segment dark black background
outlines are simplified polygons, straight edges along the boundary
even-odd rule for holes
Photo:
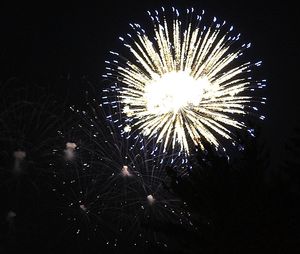
[[[226,20],[234,25],[236,31],[242,32],[241,39],[246,42],[250,41],[253,46],[249,51],[250,59],[263,61],[260,75],[268,81],[268,86],[264,93],[267,98],[267,105],[261,109],[267,119],[260,123],[262,127],[262,138],[270,150],[271,160],[270,169],[275,168],[282,163],[282,155],[285,151],[285,144],[299,124],[299,83],[298,72],[299,46],[297,38],[299,32],[297,7],[293,1],[213,1],[169,1],[100,1],[96,2],[48,3],[40,2],[35,4],[14,2],[0,5],[0,79],[2,83],[13,76],[26,83],[49,87],[59,100],[80,105],[87,83],[82,81],[87,79],[101,90],[102,82],[101,76],[104,72],[104,62],[109,56],[109,49],[118,51],[121,47],[118,37],[127,33],[130,29],[128,22],[135,22],[147,26],[149,19],[145,11],[158,8],[174,6],[180,9],[192,6],[198,10],[205,9],[208,16],[215,16]],[[290,248],[288,252],[279,249],[275,253],[295,253]],[[298,246],[295,239],[292,246]],[[276,238],[270,238],[272,242]]]

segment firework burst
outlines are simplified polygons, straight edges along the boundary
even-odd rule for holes
[[[58,236],[62,239],[56,239],[60,242],[62,242],[70,237],[74,237],[79,240],[89,241],[93,241],[101,239],[100,243],[105,243],[112,233],[111,226],[109,225],[106,211],[108,207],[107,200],[110,200],[109,192],[103,184],[105,182],[104,173],[100,174],[101,170],[97,170],[92,166],[93,159],[92,146],[84,142],[88,139],[83,137],[81,127],[77,129],[69,126],[69,128],[58,130],[60,141],[53,151],[55,158],[51,164],[53,176],[51,183],[51,191],[55,198],[55,203],[52,204],[49,210],[58,212],[60,222],[57,227],[58,231],[62,225],[63,228],[62,233]],[[73,125],[77,121],[74,117]]]
[[[129,52],[127,59],[114,51],[110,53],[116,58],[112,61],[105,61],[108,65],[107,72],[104,77],[115,81],[111,88],[117,93],[117,98],[107,102],[113,105],[120,104],[120,109],[127,119],[132,120],[121,128],[126,132],[137,131],[150,139],[155,138],[161,145],[165,153],[171,147],[173,151],[177,146],[180,151],[190,154],[192,144],[204,148],[204,141],[214,146],[217,150],[222,147],[219,136],[234,142],[233,128],[241,129],[247,127],[238,115],[246,115],[257,108],[252,106],[252,102],[257,101],[250,93],[257,85],[261,87],[265,86],[264,81],[258,82],[252,80],[249,73],[254,66],[259,66],[261,62],[254,63],[237,61],[237,58],[242,55],[244,50],[250,47],[250,43],[237,46],[240,35],[232,35],[233,28],[226,28],[226,22],[219,22],[215,17],[209,26],[204,25],[202,19],[204,12],[200,15],[196,15],[193,9],[188,9],[187,22],[183,22],[178,10],[174,8],[169,19],[170,14],[162,8],[162,12],[148,13],[153,23],[153,34],[148,33],[138,24],[129,24],[134,31],[133,35],[127,34],[126,38],[119,37]],[[107,99],[111,99],[108,95],[103,97]]]
[[[120,134],[110,118],[107,119],[103,106],[95,99],[90,101],[84,111],[73,109],[78,116],[80,122],[73,128],[74,132],[73,137],[66,135],[66,148],[61,150],[61,162],[65,161],[66,163],[61,170],[55,171],[55,178],[61,179],[60,175],[67,174],[71,180],[60,180],[54,190],[57,194],[60,185],[62,191],[60,197],[67,197],[68,190],[66,183],[78,184],[87,178],[91,179],[88,184],[89,188],[82,188],[87,190],[91,189],[98,193],[97,202],[93,202],[94,208],[97,213],[97,222],[102,228],[109,227],[115,232],[115,238],[107,241],[107,245],[115,246],[123,244],[135,246],[141,246],[147,244],[154,244],[167,247],[169,240],[160,227],[168,223],[179,227],[195,229],[187,204],[176,196],[170,183],[171,177],[165,169],[165,165],[173,165],[176,176],[181,177],[186,173],[185,169],[178,163],[171,157],[161,156],[158,149],[156,150],[146,144],[143,138],[130,139],[126,131]],[[66,201],[68,208],[75,205],[76,212],[89,209],[82,196],[76,201]],[[76,170],[76,174],[72,173],[79,161],[81,166]],[[72,152],[72,161],[64,155]],[[95,193],[91,191],[87,193]]]
[[[1,106],[0,115],[0,164],[0,186],[4,188],[10,196],[12,201],[22,203],[25,199],[19,197],[26,194],[31,197],[34,203],[35,197],[33,194],[38,195],[42,186],[40,183],[49,176],[50,170],[49,166],[53,158],[52,150],[58,140],[56,133],[57,129],[65,125],[61,120],[67,121],[63,106],[57,103],[54,99],[49,90],[32,84],[28,86],[20,82],[16,79],[10,79],[1,86],[1,91],[0,102]],[[16,198],[11,198],[14,194]]]

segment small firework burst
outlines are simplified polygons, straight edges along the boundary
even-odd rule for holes
[[[111,229],[111,225],[109,225],[106,212],[108,205],[106,201],[110,199],[107,190],[102,188],[102,184],[104,180],[98,172],[100,171],[93,169],[91,163],[93,156],[89,145],[84,145],[81,140],[82,136],[78,130],[76,132],[73,127],[58,131],[60,141],[53,151],[55,159],[51,164],[52,172],[51,191],[55,197],[55,201],[50,209],[56,212],[60,219],[61,225],[57,226],[57,230],[65,232],[60,240],[70,238],[68,237],[91,241],[99,241],[104,243],[109,240],[112,233]]]
[[[103,193],[101,187],[97,185],[96,175],[91,175],[85,172],[87,165],[81,167],[77,164],[73,163],[71,168],[73,169],[73,175],[70,170],[71,169],[64,171],[64,168],[60,168],[60,174],[54,174],[54,178],[52,182],[52,191],[55,196],[56,201],[51,208],[52,211],[56,211],[59,216],[65,220],[61,222],[68,229],[62,228],[61,230],[66,232],[63,238],[73,237],[76,236],[80,239],[91,240],[97,239],[104,242],[109,238],[111,225],[108,224],[105,218],[105,211],[107,207],[106,200],[106,193]],[[59,225],[56,230],[60,230],[61,225]]]
[[[175,195],[170,186],[170,177],[165,169],[165,165],[173,165],[176,169],[177,174],[182,177],[186,172],[182,167],[180,163],[174,163],[172,157],[161,156],[158,151],[145,144],[145,140],[141,138],[132,139],[128,138],[128,134],[125,132],[120,133],[111,122],[110,118],[107,118],[102,105],[96,100],[92,100],[85,111],[74,110],[79,117],[78,127],[78,131],[76,135],[80,136],[81,144],[75,148],[88,151],[90,161],[87,169],[83,174],[93,176],[94,185],[99,193],[101,193],[101,199],[105,208],[100,218],[106,218],[105,222],[111,225],[116,233],[118,241],[109,241],[109,244],[114,245],[123,242],[134,245],[157,244],[164,246],[168,246],[168,238],[165,233],[160,231],[159,226],[164,224],[171,223],[178,225],[178,227],[193,227],[187,205]],[[80,204],[77,202],[77,209]]]
[[[196,15],[193,8],[187,10],[187,18],[181,18],[177,9],[173,8],[171,15],[162,8],[161,12],[148,13],[153,23],[153,33],[146,32],[138,23],[130,24],[134,32],[120,39],[128,50],[128,57],[126,58],[115,52],[110,53],[116,58],[112,61],[105,61],[108,65],[107,72],[104,77],[115,81],[109,90],[105,89],[104,92],[116,91],[116,96],[113,100],[110,95],[102,97],[116,110],[120,110],[128,121],[123,124],[122,129],[128,133],[136,131],[150,139],[154,139],[163,147],[163,151],[177,148],[189,155],[193,145],[204,149],[204,141],[218,149],[223,148],[219,136],[233,142],[235,137],[232,128],[242,129],[247,127],[240,116],[246,115],[257,109],[251,104],[262,99],[255,99],[250,92],[257,86],[261,87],[265,86],[265,81],[257,82],[251,79],[250,73],[254,66],[259,66],[261,62],[252,63],[236,60],[242,55],[244,50],[250,47],[250,43],[239,45],[240,34],[234,35],[233,28],[227,28],[226,22],[218,21],[215,17],[207,27],[202,20],[204,10],[201,15]],[[188,21],[183,23],[183,19]]]
[[[10,193],[14,189],[21,191],[24,190],[20,187],[24,184],[30,184],[31,189],[27,186],[23,188],[27,191],[32,190],[38,194],[42,178],[46,177],[50,171],[49,165],[53,158],[52,150],[58,140],[56,132],[58,128],[61,128],[68,119],[64,113],[63,105],[57,103],[47,89],[34,85],[27,86],[15,79],[11,79],[4,83],[1,87],[3,93],[0,98],[1,107],[0,114],[0,167],[1,181]]]

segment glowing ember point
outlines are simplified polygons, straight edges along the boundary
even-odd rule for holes
[[[9,211],[7,214],[6,219],[8,222],[12,222],[15,217],[16,217],[16,213],[13,211]]]
[[[67,142],[66,145],[66,149],[64,150],[65,154],[65,160],[70,161],[74,159],[75,155],[75,150],[77,146],[75,143]]]
[[[66,149],[75,150],[75,148],[78,146],[74,143],[68,142],[66,144]]]
[[[85,205],[81,204],[80,207],[81,210],[85,212],[87,211],[87,207],[86,209]]]
[[[121,170],[121,174],[125,177],[132,176],[128,169],[128,166],[124,165]]]
[[[127,124],[124,128],[124,132],[128,133],[129,132],[131,131],[131,127],[128,125]]]
[[[20,161],[24,160],[26,156],[26,152],[22,151],[15,151],[13,154],[13,155],[15,159]]]
[[[128,107],[130,106],[125,106],[123,109],[123,113],[125,113],[128,117],[132,117],[133,115],[133,111]]]
[[[23,160],[24,160],[26,156],[26,152],[24,151],[14,151],[13,155],[15,159],[14,162],[13,173],[17,175],[21,173],[22,172],[21,168],[21,164]]]
[[[147,198],[149,205],[153,205],[155,203],[155,199],[154,198],[151,194],[147,196]]]

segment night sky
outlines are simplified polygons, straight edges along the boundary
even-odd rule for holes
[[[66,4],[45,3],[41,2],[33,5],[14,3],[8,5],[0,4],[0,28],[1,33],[0,48],[0,85],[8,84],[5,89],[0,90],[0,102],[11,96],[9,79],[16,86],[24,86],[28,94],[37,86],[46,88],[52,96],[54,104],[75,105],[80,108],[85,102],[85,91],[93,88],[100,93],[104,83],[101,75],[105,72],[104,61],[108,59],[110,50],[121,50],[122,46],[118,38],[130,31],[129,23],[134,22],[147,26],[149,19],[145,11],[163,7],[167,8],[173,6],[183,10],[188,7],[193,7],[197,10],[206,10],[207,16],[215,16],[228,22],[241,34],[241,40],[253,44],[248,53],[251,61],[264,61],[258,75],[262,79],[267,79],[268,87],[262,91],[268,102],[261,109],[261,113],[267,117],[264,121],[257,121],[261,133],[258,143],[264,145],[269,157],[265,171],[256,175],[249,173],[249,187],[253,181],[260,186],[250,195],[243,187],[241,191],[245,198],[242,207],[248,207],[244,204],[249,198],[249,215],[246,211],[240,218],[238,212],[239,202],[231,204],[241,222],[226,221],[226,227],[234,224],[238,232],[243,228],[241,236],[232,229],[225,238],[221,239],[216,231],[220,229],[216,221],[213,229],[203,229],[199,226],[201,232],[191,236],[184,234],[178,238],[192,238],[184,243],[193,247],[182,246],[168,250],[162,250],[157,247],[149,247],[149,252],[180,253],[269,253],[298,253],[300,249],[298,219],[300,193],[299,182],[299,118],[300,109],[298,67],[299,53],[297,15],[297,7],[288,1],[194,1],[190,0],[158,1],[136,1],[100,1],[96,4],[87,2]],[[1,174],[1,212],[0,225],[3,229],[0,233],[0,253],[20,253],[18,247],[26,251],[45,253],[101,253],[124,253],[122,249],[101,249],[100,245],[101,239],[90,243],[81,236],[80,240],[67,235],[72,235],[67,222],[55,232],[57,208],[52,210],[46,204],[55,203],[54,197],[47,192],[46,184],[32,195],[20,207],[33,204],[29,209],[16,213],[22,217],[15,228],[15,237],[8,237],[8,229],[7,212],[13,210],[7,207],[13,202],[9,200],[23,197],[9,196],[9,175]],[[273,200],[267,205],[258,208],[257,217],[253,216],[253,200],[260,200],[262,204],[267,199]],[[212,193],[208,198],[211,202],[217,204],[214,211],[209,213],[218,214],[218,207],[222,207],[222,196],[215,197]],[[36,174],[32,176],[33,182],[48,181],[48,176]],[[219,184],[209,178],[199,189],[206,189],[202,186],[216,186],[221,189]],[[234,175],[224,173],[225,181],[224,188],[229,185]],[[287,158],[293,158],[289,166],[283,166]],[[3,164],[0,168],[3,171],[8,163],[1,159]],[[46,94],[35,92],[40,100]],[[255,225],[250,227],[248,236],[246,226]],[[275,214],[270,220],[266,219],[271,217],[273,209]],[[0,147],[3,155],[6,148]],[[224,194],[225,200],[229,199],[228,194]],[[6,111],[1,107],[0,112]],[[265,180],[256,180],[261,177]],[[286,169],[284,173],[279,171]]]

